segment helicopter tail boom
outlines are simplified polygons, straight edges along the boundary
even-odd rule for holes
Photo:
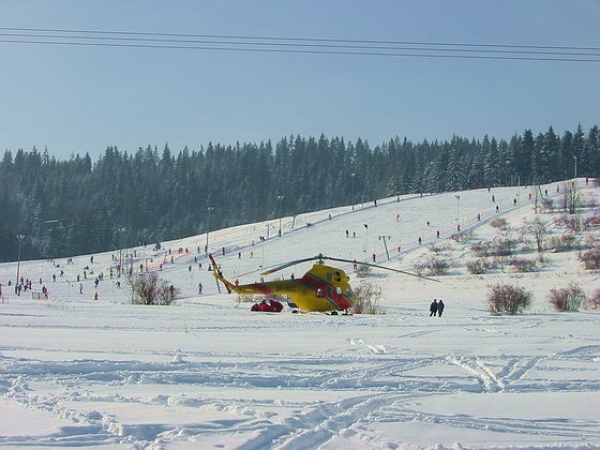
[[[231,294],[235,289],[235,287],[233,283],[224,278],[219,268],[219,267],[213,257],[212,254],[209,254],[209,258],[211,262],[213,270],[213,274],[216,279],[224,284],[225,288],[226,288],[228,293]]]

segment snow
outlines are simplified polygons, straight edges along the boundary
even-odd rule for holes
[[[510,187],[431,195],[410,195],[281,219],[282,236],[278,238],[279,220],[209,232],[209,246],[226,277],[244,283],[259,280],[259,269],[322,253],[334,257],[373,261],[413,273],[415,264],[431,255],[432,243],[454,267],[436,283],[405,275],[378,270],[367,280],[381,287],[383,315],[292,314],[287,306],[282,314],[250,313],[248,303],[237,303],[237,296],[218,292],[204,253],[206,234],[163,244],[161,252],[142,247],[124,250],[126,267],[146,265],[182,290],[181,298],[172,306],[131,306],[131,292],[123,277],[120,290],[108,274],[120,252],[75,257],[72,265],[64,258],[53,261],[21,261],[20,274],[33,280],[33,292],[41,292],[40,277],[49,290],[49,299],[36,299],[27,291],[17,297],[7,284],[16,277],[16,263],[0,264],[4,298],[0,308],[0,444],[3,448],[210,449],[600,449],[600,313],[593,311],[557,313],[546,300],[550,290],[576,282],[589,294],[599,286],[600,273],[583,270],[575,252],[546,254],[549,264],[535,273],[517,274],[506,267],[483,275],[469,275],[464,263],[475,258],[469,250],[475,242],[496,238],[498,231],[489,224],[496,217],[507,218],[516,237],[525,220],[534,219],[530,187]],[[484,302],[491,286],[499,282],[524,286],[534,294],[533,306],[520,316],[490,315]],[[443,317],[429,317],[428,308],[432,298],[443,299],[447,306]],[[311,265],[307,262],[272,275],[269,279],[302,275]],[[599,193],[581,180],[576,180],[585,200],[597,200]],[[468,240],[453,240],[459,216],[462,231],[473,232]],[[543,186],[559,204],[561,183]],[[562,232],[550,224],[562,213],[540,215],[554,234]],[[350,273],[353,286],[360,283],[349,264],[335,264]],[[93,279],[103,271],[105,277],[95,289]],[[198,282],[203,284],[203,294],[198,296]],[[79,294],[78,273],[84,290]]]

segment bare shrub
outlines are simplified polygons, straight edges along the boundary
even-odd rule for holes
[[[534,272],[537,268],[537,264],[536,260],[533,260],[525,258],[515,258],[510,260],[509,264],[516,272],[521,273]]]
[[[545,197],[541,199],[541,205],[543,209],[551,213],[554,211],[554,203],[552,199]]]
[[[582,304],[586,298],[586,294],[577,283],[570,283],[567,288],[557,289],[551,289],[549,296],[549,302],[553,305],[555,310],[563,312],[570,311],[578,311]]]
[[[506,219],[504,218],[497,218],[490,222],[491,226],[497,229],[502,230],[507,229],[508,227],[508,223]]]
[[[533,221],[529,222],[526,222],[524,228],[525,232],[532,235],[536,244],[537,252],[541,253],[543,249],[543,244],[547,231],[546,224],[537,217]]]
[[[580,196],[581,198],[580,192],[578,188],[574,181],[569,183],[565,183],[565,186],[563,198],[563,205],[566,210],[571,214],[575,214],[580,205],[581,201]]]
[[[494,241],[488,241],[472,246],[471,249],[478,257],[503,256],[508,256],[512,255],[517,247],[518,243],[516,239],[507,238],[505,239],[494,239]]]
[[[548,247],[555,252],[567,252],[572,250],[576,246],[577,240],[576,236],[572,234],[567,234],[560,236],[551,236],[548,242]]]
[[[471,247],[471,252],[472,250],[475,254],[475,255],[481,258],[485,257],[492,256],[493,252],[492,251],[492,247],[491,242],[481,242],[483,243],[476,244]]]
[[[598,239],[598,237],[592,235],[591,233],[584,237],[583,244],[580,246],[585,249],[592,249],[600,246],[600,239]]]
[[[508,284],[505,285],[497,284],[492,287],[487,299],[488,309],[492,314],[503,313],[514,314],[521,313],[530,306],[532,299],[532,294],[524,289],[523,287],[519,287]]]
[[[451,265],[448,259],[441,258],[435,255],[429,257],[423,262],[419,262],[414,266],[416,271],[420,274],[426,273],[428,275],[432,276],[443,275],[447,273],[451,266]]]
[[[369,283],[361,283],[359,287],[355,289],[356,298],[356,302],[350,311],[354,314],[385,314],[385,310],[382,309],[379,304],[382,294],[381,288],[375,284]]]
[[[128,281],[132,290],[132,303],[140,305],[169,305],[177,298],[180,293],[180,289],[171,284],[167,281],[161,278],[155,273],[147,273],[130,277]]]
[[[466,230],[458,232],[452,235],[452,240],[456,241],[457,242],[465,242],[470,240],[474,238],[475,235],[473,230]]]
[[[593,270],[600,269],[600,248],[595,247],[585,252],[580,254],[578,257],[579,260],[582,261],[586,270]]]
[[[563,215],[555,220],[555,224],[559,226],[563,226],[567,228],[571,233],[577,233],[581,231],[581,218],[577,215]]]
[[[583,222],[584,228],[587,229],[595,228],[600,227],[600,214],[593,214],[593,215],[586,217],[586,218]]]
[[[451,247],[450,243],[446,241],[447,242],[435,243],[429,246],[429,250],[433,253],[437,254],[441,254],[451,249]]]
[[[591,296],[587,298],[583,301],[583,309],[588,310],[600,310],[600,288],[595,290],[594,290]]]
[[[493,264],[489,263],[485,258],[479,258],[479,259],[467,262],[466,265],[468,271],[472,274],[482,274],[486,273],[493,268]]]
[[[429,274],[434,276],[437,275],[443,275],[447,273],[451,266],[449,260],[447,259],[432,257],[429,261],[428,267],[429,271]]]
[[[514,252],[517,246],[518,242],[516,239],[506,238],[508,239],[498,239],[494,241],[495,247],[493,255],[496,256],[511,256]]]

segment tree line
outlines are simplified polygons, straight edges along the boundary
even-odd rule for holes
[[[49,258],[101,252],[141,244],[149,244],[203,233],[209,230],[372,200],[388,196],[422,192],[439,192],[517,184],[528,185],[566,179],[576,176],[597,177],[600,171],[600,133],[597,125],[585,133],[579,125],[574,132],[567,131],[559,137],[550,126],[547,132],[534,135],[530,129],[507,140],[485,136],[481,139],[468,139],[457,136],[442,142],[425,140],[419,143],[397,137],[371,149],[366,140],[347,141],[342,138],[287,136],[275,144],[270,141],[229,146],[209,143],[205,148],[193,151],[186,148],[173,155],[167,143],[162,150],[151,146],[129,153],[109,146],[94,164],[88,154],[72,156],[69,160],[57,160],[46,151],[5,151],[0,166],[0,208],[3,212],[0,224],[0,261],[16,260],[21,246],[21,259]]]

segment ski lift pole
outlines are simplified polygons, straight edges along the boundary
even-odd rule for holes
[[[391,239],[391,236],[380,235],[379,237],[378,235],[379,240],[382,240],[384,245],[385,250],[388,261],[390,260],[390,257],[387,245],[387,240]]]

